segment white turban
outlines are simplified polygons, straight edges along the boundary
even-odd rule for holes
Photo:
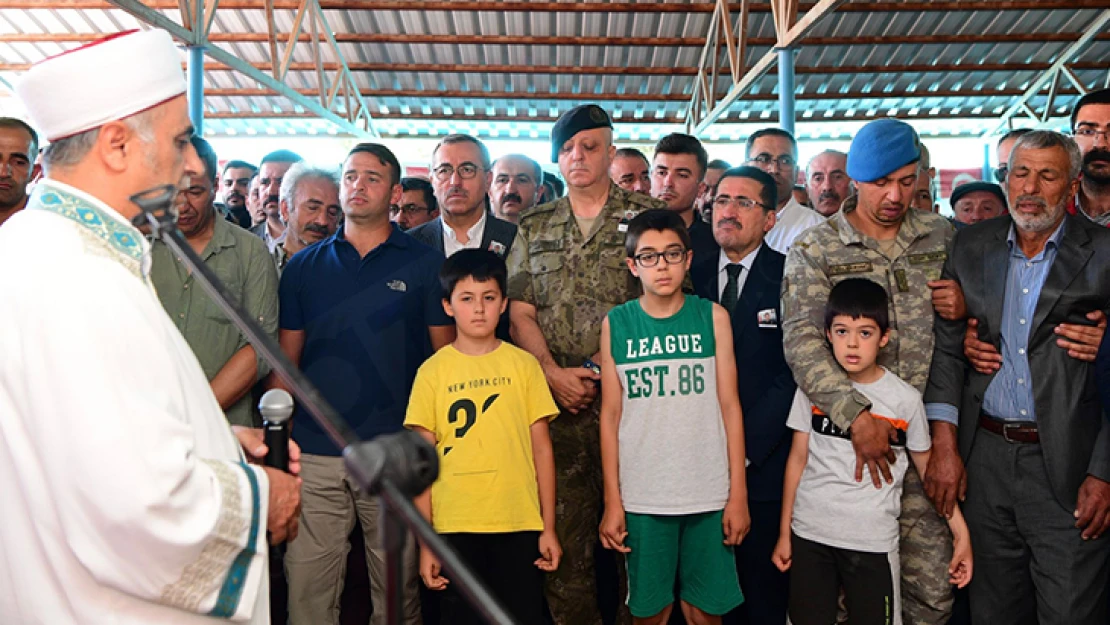
[[[133,115],[154,107],[186,92],[186,82],[182,71],[180,55],[167,31],[165,30],[131,31],[112,36],[46,59],[33,65],[16,84],[16,92],[28,111],[32,122],[50,141],[66,138]]]

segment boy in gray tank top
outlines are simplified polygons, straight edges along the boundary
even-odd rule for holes
[[[627,267],[642,282],[644,295],[611,310],[602,325],[600,438],[604,481],[605,509],[600,531],[603,546],[626,554],[629,583],[628,607],[636,623],[666,623],[671,613],[676,585],[687,622],[717,624],[722,615],[743,602],[732,550],[749,530],[745,469],[744,439],[729,315],[721,306],[681,291],[692,258],[689,235],[680,216],[667,210],[649,210],[630,220],[626,237]]]

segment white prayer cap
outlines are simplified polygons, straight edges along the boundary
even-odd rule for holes
[[[34,125],[51,141],[66,138],[145,111],[186,92],[186,83],[181,67],[181,59],[170,35],[165,30],[154,29],[146,31],[130,31],[114,35],[35,63],[16,84],[16,92],[26,108]]]

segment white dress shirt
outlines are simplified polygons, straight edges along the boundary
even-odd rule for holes
[[[453,228],[440,218],[443,232],[443,244],[445,257],[450,257],[456,252],[463,249],[478,249],[484,236],[484,231],[487,221],[487,214],[485,210],[481,208],[481,217],[467,232],[468,236],[468,240],[465,244],[460,242]]]
[[[763,244],[760,245],[743,257],[739,263],[743,268],[738,277],[737,284],[737,294],[738,298],[742,295],[744,286],[747,278],[755,259]],[[724,249],[721,249],[719,253],[718,280],[718,289],[719,301],[723,294],[727,284],[728,279],[727,266],[734,264],[728,257]]]
[[[804,231],[825,221],[825,217],[815,211],[800,204],[792,197],[785,206],[777,212],[775,225],[765,236],[764,243],[776,251],[786,255],[794,240]]]

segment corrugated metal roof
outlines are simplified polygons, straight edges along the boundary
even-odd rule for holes
[[[712,15],[705,12],[592,12],[424,10],[414,1],[401,9],[349,10],[325,9],[326,18],[367,102],[376,127],[385,134],[441,134],[461,121],[480,132],[545,134],[555,116],[582,102],[598,101],[619,121],[642,120],[640,124],[619,123],[618,134],[627,138],[673,130],[685,116],[696,80],[696,69]],[[1087,1],[1078,9],[1059,8],[1020,10],[838,10],[816,23],[797,51],[796,106],[799,125],[811,133],[834,135],[836,125],[890,114],[919,121],[943,120],[953,133],[990,131],[1016,99],[1071,43],[1060,34],[1079,34],[1110,5]],[[0,79],[14,84],[22,66],[79,45],[81,41],[47,41],[50,35],[104,34],[145,26],[123,10],[105,7],[96,0],[69,0],[49,6],[74,8],[0,9]],[[231,70],[210,70],[205,76],[207,127],[213,132],[326,133],[330,124],[311,117],[284,97],[264,94],[253,80]],[[266,14],[260,9],[218,8],[211,32],[216,45],[253,64],[270,64]],[[777,119],[777,78],[773,72],[760,78],[706,135],[739,136]],[[1102,87],[1108,78],[1110,41],[1104,36],[1091,42],[1073,61],[1073,72],[1087,88]],[[303,41],[295,46],[286,85],[314,95],[320,92],[311,44]],[[771,12],[751,12],[747,35],[758,44],[747,47],[749,65],[768,51],[775,34]],[[619,42],[613,45],[507,42],[504,37],[595,37]],[[1079,95],[1069,81],[1062,79],[1053,107],[1056,116],[1065,113]],[[440,43],[357,41],[378,35],[435,35]],[[294,29],[295,9],[274,10],[275,31],[287,34]],[[693,39],[693,45],[641,45],[628,39]],[[321,63],[331,67],[340,60],[325,41],[320,47]],[[1028,101],[1032,109],[1041,111],[1048,99],[1045,92]],[[644,75],[640,68],[675,69],[674,74]],[[464,71],[419,70],[428,66],[467,66]],[[606,67],[610,73],[576,73],[568,69]],[[180,24],[180,11],[169,7],[160,12]],[[726,92],[731,80],[721,75],[716,91]],[[335,71],[327,71],[325,89],[331,86]],[[562,68],[531,72],[534,66]],[[301,32],[310,32],[307,18]]]

